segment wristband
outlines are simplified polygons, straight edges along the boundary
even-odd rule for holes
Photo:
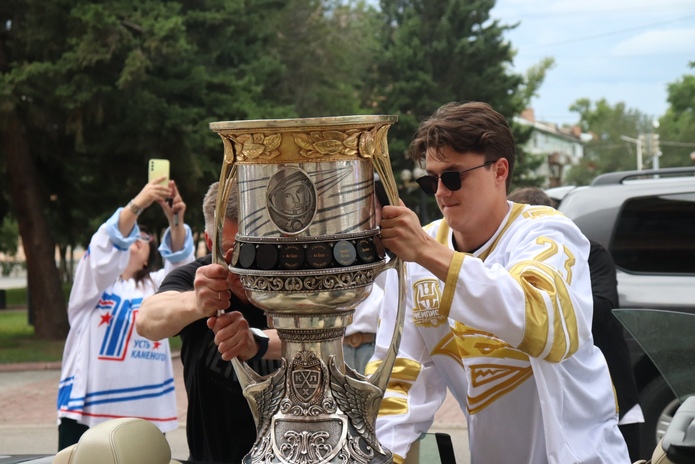
[[[249,328],[254,338],[259,344],[259,349],[257,353],[251,358],[245,361],[249,363],[261,360],[266,353],[268,349],[269,343],[269,338],[261,329],[255,328]]]
[[[134,215],[139,216],[144,210],[144,208],[140,207],[135,204],[133,200],[130,200],[127,206]]]

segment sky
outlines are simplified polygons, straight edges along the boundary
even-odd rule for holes
[[[593,102],[605,98],[611,106],[623,101],[628,109],[635,109],[655,118],[662,116],[668,108],[667,85],[683,78],[687,74],[695,74],[689,63],[695,61],[695,0],[497,0],[496,6],[491,10],[491,16],[507,26],[520,22],[516,29],[507,32],[505,36],[517,53],[514,63],[514,71],[525,74],[526,70],[546,57],[553,57],[556,65],[547,72],[545,80],[531,104],[537,120],[559,124],[573,124],[579,121],[579,115],[568,109],[579,98],[587,98]]]

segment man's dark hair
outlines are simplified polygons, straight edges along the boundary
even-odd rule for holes
[[[437,156],[441,156],[441,149],[448,146],[455,151],[462,154],[471,152],[484,155],[486,161],[495,161],[501,158],[507,159],[509,166],[509,173],[506,180],[507,190],[510,185],[515,162],[516,150],[514,139],[507,119],[488,104],[481,102],[470,102],[462,103],[454,102],[442,106],[430,117],[421,123],[410,146],[410,157],[417,163],[423,162],[428,148],[437,148]]]
[[[521,203],[533,205],[537,205],[554,206],[552,200],[544,191],[539,188],[533,187],[528,187],[515,190],[507,196],[507,199],[517,203]]]

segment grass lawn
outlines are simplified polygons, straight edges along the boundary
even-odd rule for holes
[[[58,341],[51,341],[37,340],[34,336],[34,327],[28,324],[28,317],[26,307],[26,288],[21,289],[8,289],[6,295],[8,309],[0,310],[0,364],[32,362],[48,362],[61,361],[64,347],[64,340]],[[170,343],[172,352],[179,351],[181,346],[180,337],[172,337]]]
[[[50,341],[38,340],[34,338],[34,328],[28,324],[27,309],[8,309],[0,311],[0,364],[31,362],[44,362],[61,361],[64,341]]]

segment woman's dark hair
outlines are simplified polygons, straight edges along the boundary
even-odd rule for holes
[[[149,274],[162,268],[161,257],[158,250],[158,245],[156,236],[152,234],[146,226],[139,225],[140,233],[145,233],[150,235],[151,239],[149,243],[149,251],[146,265],[135,273],[134,277],[137,286],[145,279],[149,279],[150,278]]]

